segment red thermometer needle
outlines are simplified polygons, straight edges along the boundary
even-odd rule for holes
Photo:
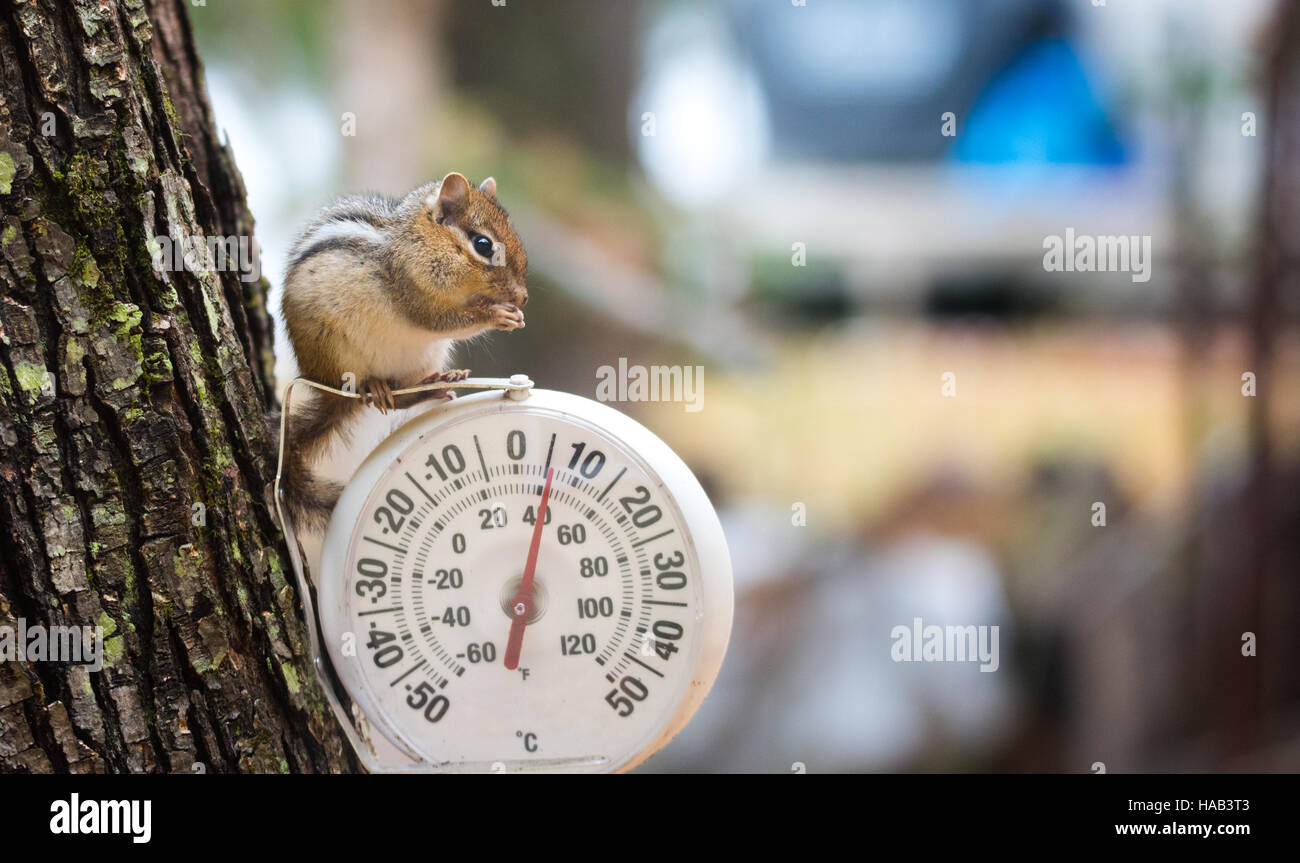
[[[504,660],[505,667],[512,670],[518,667],[524,632],[530,615],[533,609],[533,594],[534,576],[554,469],[548,468],[546,479],[537,513],[530,546],[520,587],[510,604],[513,615]]]

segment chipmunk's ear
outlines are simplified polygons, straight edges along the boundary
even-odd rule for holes
[[[462,174],[455,172],[450,172],[442,179],[439,189],[437,200],[437,207],[441,214],[455,211],[461,208],[465,202],[470,188],[469,181]]]
[[[495,179],[492,177],[488,177],[479,185],[479,191],[484,193],[489,196],[495,197],[497,189],[497,185]]]

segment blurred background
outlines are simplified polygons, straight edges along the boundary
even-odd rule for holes
[[[1264,0],[651,0],[459,0],[455,2],[228,0],[190,9],[217,116],[244,175],[276,308],[287,246],[302,223],[332,195],[365,188],[397,195],[451,170],[496,179],[531,261],[528,330],[475,343],[457,361],[486,376],[526,371],[542,385],[594,397],[600,365],[702,365],[702,411],[675,402],[618,404],[676,447],[705,483],[724,521],[735,564],[738,603],[732,643],[716,687],[694,722],[643,771],[1064,771],[1300,770],[1300,365],[1296,254],[1300,246],[1300,24],[1294,4]],[[921,617],[927,625],[999,625],[1000,668],[983,674],[975,664],[893,662],[891,630]],[[1044,270],[1044,239],[1075,234],[1151,236],[1151,277]]]

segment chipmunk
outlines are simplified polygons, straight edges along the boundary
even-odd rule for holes
[[[446,389],[394,398],[392,390],[421,384],[465,379],[469,370],[443,371],[452,344],[491,329],[510,331],[524,327],[527,256],[505,210],[496,201],[496,182],[490,177],[476,188],[460,172],[416,189],[400,200],[374,195],[345,197],[325,207],[303,231],[291,248],[283,292],[282,313],[302,377],[340,388],[349,372],[365,399],[348,399],[318,394],[290,415],[282,490],[294,527],[323,527],[342,488],[314,477],[310,467],[367,403],[384,411],[407,408],[430,397],[453,397]]]

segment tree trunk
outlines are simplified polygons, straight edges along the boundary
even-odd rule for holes
[[[0,663],[0,770],[43,772],[331,771],[357,765],[315,681],[290,564],[268,495],[275,464],[272,328],[264,280],[242,280],[240,271],[170,268],[156,238],[252,238],[241,178],[217,135],[183,0],[0,0],[0,441],[0,626],[103,627],[104,669],[32,659]]]

